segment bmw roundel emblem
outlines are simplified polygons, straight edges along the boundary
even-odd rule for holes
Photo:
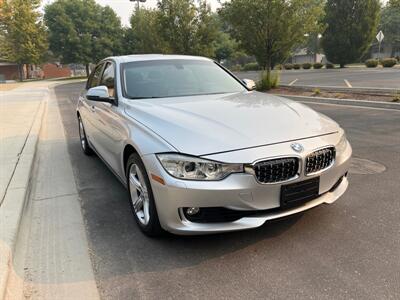
[[[304,149],[302,145],[298,143],[293,143],[292,145],[291,143],[291,148],[295,151],[299,153],[303,152]]]

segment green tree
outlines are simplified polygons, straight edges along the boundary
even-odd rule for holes
[[[320,17],[319,15],[317,26],[314,27],[313,30],[306,34],[306,42],[304,45],[307,50],[307,54],[316,56],[315,57],[315,61],[317,58],[317,54],[323,52],[321,41],[322,34],[325,30],[326,28],[326,24],[324,24],[324,20],[323,19],[324,15],[323,13]]]
[[[380,4],[378,0],[328,0],[325,7],[325,11],[326,15],[324,21],[328,25],[323,35],[322,42],[323,48],[328,60],[334,63],[340,64],[342,68],[347,64],[359,60],[368,49],[376,33],[379,19]]]
[[[400,50],[400,0],[392,0],[383,8],[382,13],[381,20],[379,28],[382,30],[385,35],[385,39],[384,40],[385,44],[388,43],[392,45],[392,55],[394,55],[395,50],[398,49]]]
[[[237,49],[238,46],[236,41],[231,38],[229,34],[221,31],[217,33],[217,37],[214,43],[214,47],[215,57],[218,62],[220,62],[224,60],[230,59]]]
[[[62,63],[81,63],[86,65],[86,72],[89,76],[89,64],[108,56],[121,54],[122,50],[123,32],[120,21],[113,10],[109,6],[103,7],[99,5],[93,0],[58,0],[45,7],[45,14],[44,19],[49,31],[49,37],[50,49],[55,55],[59,57]]]
[[[200,0],[197,7],[193,0],[159,0],[158,5],[160,31],[160,35],[167,45],[167,51],[172,53],[183,54],[200,55],[212,57],[214,54],[213,42],[217,34],[217,24],[212,16],[210,8],[206,1]]]
[[[1,54],[3,58],[16,62],[19,66],[19,75],[21,82],[23,79],[23,64],[39,64],[42,62],[48,46],[47,41],[46,32],[41,20],[41,15],[38,11],[40,4],[40,0],[32,0],[28,1],[22,0],[5,0],[0,3],[0,29],[2,37],[2,42],[0,46],[1,50]]]
[[[263,69],[267,69],[269,75],[273,66],[278,63],[282,62],[289,56],[292,49],[305,41],[304,34],[314,31],[318,23],[317,19],[321,16],[323,9],[321,0],[233,0],[229,2],[225,2],[219,12],[224,21],[230,25],[230,31],[233,37],[239,41],[243,49],[249,54],[255,56],[258,63]]]
[[[161,36],[160,32],[161,30],[159,20],[159,12],[154,9],[145,9],[141,8],[143,9],[136,10],[130,19],[131,28],[127,29],[126,38],[127,48],[130,53],[144,54],[149,53],[162,53],[166,52],[167,48],[166,43]]]
[[[231,59],[235,52],[237,52],[239,47],[237,42],[233,39],[229,33],[227,28],[227,24],[222,20],[219,14],[213,12],[212,16],[217,27],[217,32],[216,37],[213,43],[214,51],[214,57],[219,63],[223,60],[227,60]]]
[[[195,31],[194,38],[194,50],[193,54],[198,55],[209,57],[214,57],[214,49],[213,44],[217,37],[218,33],[218,27],[215,19],[211,11],[211,7],[206,3],[208,2],[204,0],[200,0],[197,7],[197,16],[194,21],[195,21],[196,26],[194,26]]]
[[[99,14],[97,18],[97,23],[99,26],[98,32],[95,32],[96,41],[93,45],[94,53],[93,52],[95,61],[98,61],[106,57],[116,55],[121,55],[123,50],[122,48],[123,36],[123,32],[120,19],[111,7],[107,6],[103,7],[100,7]]]

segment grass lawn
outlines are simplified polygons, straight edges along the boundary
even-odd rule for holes
[[[17,88],[17,87],[21,86],[22,83],[16,82],[14,83],[1,83],[0,86],[0,91],[7,91]]]

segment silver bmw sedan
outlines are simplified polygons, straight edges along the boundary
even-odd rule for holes
[[[219,64],[207,58],[169,55],[132,55],[105,59],[98,64],[88,79],[86,89],[80,94],[77,109],[81,147],[86,155],[96,153],[128,189],[133,216],[141,230],[148,235],[155,236],[167,231],[177,234],[207,234],[256,228],[268,221],[301,212],[322,204],[331,204],[344,194],[348,186],[347,177],[352,149],[343,130],[336,122],[302,104],[279,97],[254,91],[254,83],[250,80],[240,80]]]

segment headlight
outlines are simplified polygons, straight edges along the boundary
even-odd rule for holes
[[[204,159],[184,155],[178,154],[156,154],[159,160],[166,171],[172,176],[181,179],[191,180],[214,181],[222,179],[233,173],[242,173],[244,169],[242,164],[227,164]]]
[[[345,132],[343,131],[341,138],[336,147],[336,148],[338,152],[342,152],[346,149],[347,143],[348,142],[347,139]]]

